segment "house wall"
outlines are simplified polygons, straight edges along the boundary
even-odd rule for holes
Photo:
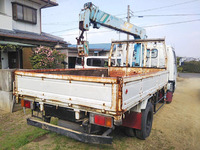
[[[12,16],[12,3],[10,2],[18,2],[18,3],[26,5],[31,7],[37,9],[37,24],[32,24],[24,22],[23,22],[12,20],[12,25],[13,29],[21,30],[29,32],[37,33],[39,34],[41,33],[40,26],[40,9],[41,5],[38,4],[30,1],[24,0],[8,0],[10,1],[6,1],[7,8],[6,6],[6,8],[8,13]]]
[[[37,3],[27,0],[0,0],[0,29],[11,30],[15,29],[16,30],[20,30],[40,34],[41,32],[40,23],[41,25],[40,16],[40,8],[44,5],[41,5]],[[33,24],[25,22],[17,21],[13,20],[12,9],[12,2],[17,2],[21,4],[29,6],[33,8],[37,9],[37,24]]]
[[[2,69],[8,69],[8,53],[6,52],[0,51],[1,53],[1,59]]]
[[[0,0],[0,29],[8,30],[12,30],[12,16],[11,16],[7,14],[6,15],[5,8],[5,3],[8,1],[4,0]]]
[[[23,48],[22,52],[23,62],[23,69],[32,69],[32,65],[31,65],[29,57],[30,58],[32,54],[32,48]]]
[[[12,30],[12,17],[5,14],[1,14],[0,12],[0,29],[8,30]]]

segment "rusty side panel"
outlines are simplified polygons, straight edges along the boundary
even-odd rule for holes
[[[123,84],[123,79],[122,78],[118,78],[118,109],[117,107],[118,112],[121,112],[122,110],[122,105],[123,101],[122,103],[123,100],[123,96],[122,98],[123,92],[122,94]]]
[[[112,84],[112,103],[111,110],[113,110],[117,111],[118,103],[118,84]]]
[[[56,74],[69,75],[73,75],[88,76],[95,76],[99,77],[97,76],[102,77],[100,76],[108,77],[108,69],[100,69],[96,70],[73,70],[57,71],[53,71],[55,72],[47,71],[42,73],[51,74]]]
[[[110,77],[121,77],[128,76],[139,75],[144,74],[157,72],[165,70],[165,69],[152,68],[136,67],[138,68],[134,67],[110,67],[109,70]]]
[[[43,78],[48,78],[65,80],[69,80],[82,81],[90,82],[107,83],[117,83],[117,78],[113,77],[106,77],[104,76],[108,76],[108,69],[103,69],[95,68],[91,69],[92,68],[88,69],[56,69],[40,70],[16,71],[15,73],[16,75],[27,76]],[[100,77],[103,76],[105,77]]]
[[[107,70],[107,68],[81,68],[77,69],[74,68],[70,69],[34,69],[30,70],[32,69],[17,70],[14,72],[22,72],[20,71],[29,72],[35,72],[39,73],[52,72],[58,72],[67,71],[71,71],[78,70],[76,71],[85,70]]]

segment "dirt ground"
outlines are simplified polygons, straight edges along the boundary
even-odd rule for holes
[[[173,101],[171,104],[166,104],[158,113],[154,115],[153,129],[149,138],[145,140],[138,140],[137,138],[127,137],[119,127],[112,134],[114,139],[112,145],[99,145],[87,144],[76,141],[67,137],[62,136],[54,133],[44,131],[31,126],[26,125],[26,117],[30,116],[30,111],[25,115],[20,111],[10,114],[0,111],[0,149],[23,149],[21,150],[30,149],[95,149],[134,149],[138,150],[147,149],[152,149],[156,150],[165,149],[177,149],[200,150],[200,78],[187,78],[189,77],[181,78],[179,76],[178,81],[177,88],[174,94]],[[20,140],[18,139],[22,140],[11,147],[9,142]],[[34,136],[29,133],[30,131],[31,133],[38,132]],[[20,137],[25,134],[26,134],[25,139]],[[26,138],[30,139],[23,143]],[[20,142],[23,142],[20,146]],[[13,135],[15,137],[12,139]]]

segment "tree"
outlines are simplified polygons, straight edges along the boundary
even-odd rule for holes
[[[30,57],[30,61],[32,65],[33,69],[51,69],[60,68],[64,68],[64,65],[62,63],[66,57],[66,55],[64,54],[62,54],[55,49],[52,49],[48,47],[42,46],[39,47],[33,50],[32,56]]]

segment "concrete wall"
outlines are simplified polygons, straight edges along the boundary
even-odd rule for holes
[[[14,104],[12,92],[13,88],[14,75],[14,71],[16,70],[12,69],[1,69],[0,72],[0,109],[4,110],[8,112],[12,112],[13,106]]]
[[[8,112],[12,112],[13,106],[13,96],[12,92],[10,92],[0,91],[0,109]]]

